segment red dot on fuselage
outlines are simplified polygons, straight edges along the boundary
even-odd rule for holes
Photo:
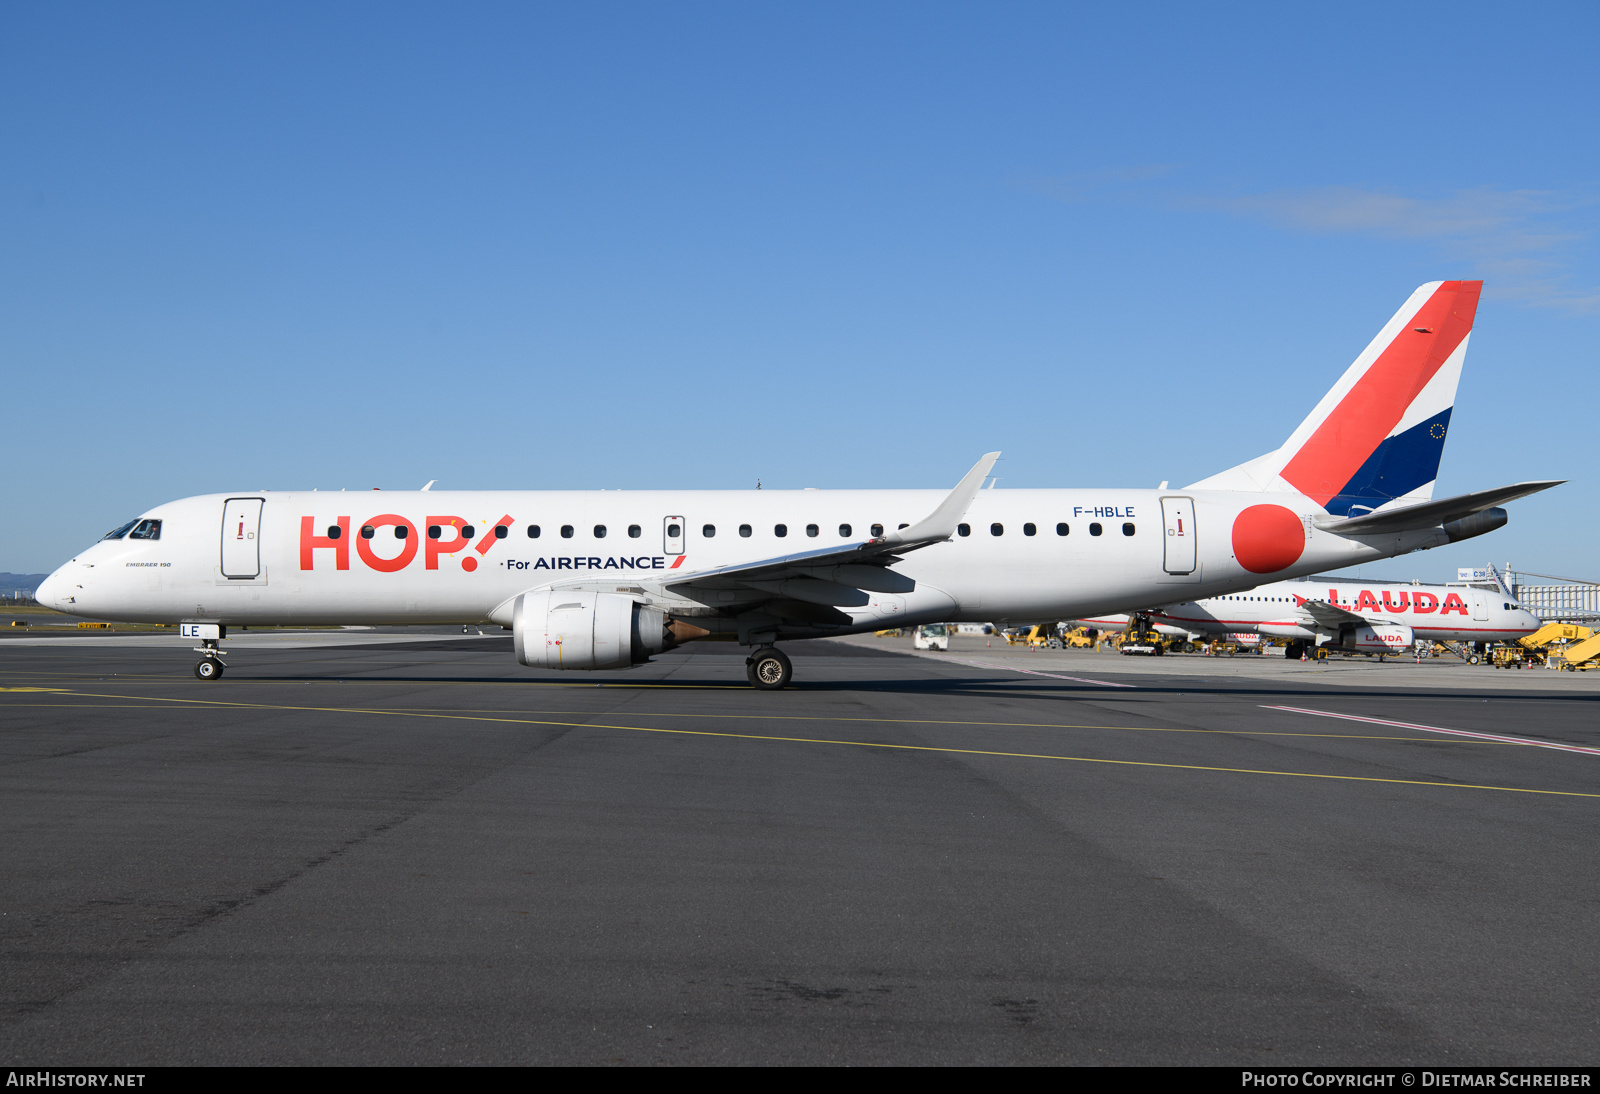
[[[477,559],[469,556],[462,560],[462,566],[465,571],[470,572],[474,571],[477,567],[478,563]]]
[[[1274,573],[1293,565],[1302,555],[1305,545],[1305,532],[1299,515],[1283,506],[1264,504],[1247,507],[1235,519],[1232,530],[1233,553],[1239,564],[1252,573]]]

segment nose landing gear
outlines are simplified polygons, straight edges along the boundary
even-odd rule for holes
[[[202,653],[202,658],[194,667],[194,674],[200,680],[213,681],[219,679],[223,674],[225,667],[218,641],[214,639],[203,639],[201,647],[194,647],[195,652]]]
[[[786,687],[792,679],[792,665],[788,657],[775,647],[763,647],[756,650],[746,661],[747,677],[753,687],[763,690],[777,690]]]

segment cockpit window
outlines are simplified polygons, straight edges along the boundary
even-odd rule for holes
[[[138,522],[128,536],[129,540],[159,540],[161,531],[161,519],[145,519]]]
[[[121,539],[140,522],[136,519],[107,533],[102,539],[106,540]]]

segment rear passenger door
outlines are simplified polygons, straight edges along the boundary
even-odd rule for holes
[[[1191,574],[1196,570],[1197,556],[1193,499],[1185,497],[1163,497],[1161,501],[1164,529],[1164,569],[1168,574],[1179,575]]]

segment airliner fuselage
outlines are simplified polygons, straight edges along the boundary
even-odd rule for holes
[[[673,580],[751,560],[792,555],[860,541],[920,521],[946,497],[940,490],[761,491],[435,492],[259,492],[192,497],[144,513],[146,535],[103,540],[66,564],[38,591],[41,601],[79,615],[140,622],[196,621],[229,624],[510,623],[495,613],[521,592],[553,583],[620,592],[727,633],[748,595],[737,588],[673,594]],[[1140,490],[979,490],[952,538],[906,555],[893,569],[915,585],[902,592],[870,592],[866,605],[832,605],[850,621],[791,620],[779,637],[871,630],[901,623],[1056,619],[1170,603],[1255,585],[1264,571],[1287,577],[1372,560],[1446,542],[1438,529],[1350,538],[1317,531],[1310,517],[1254,495]],[[1247,534],[1236,528],[1242,512],[1268,509],[1277,521]]]

